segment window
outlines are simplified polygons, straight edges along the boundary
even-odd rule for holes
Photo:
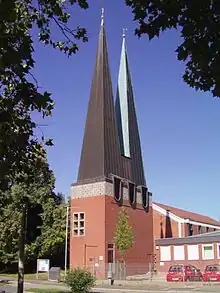
[[[217,244],[217,258],[220,259],[220,244]]]
[[[205,271],[208,272],[206,271],[210,272],[214,272],[212,271],[217,272],[219,272],[220,270],[220,265],[208,265],[207,267],[206,265]]]
[[[160,247],[160,260],[163,261],[170,261],[171,259],[171,257],[170,246],[164,246]]]
[[[113,183],[114,197],[117,202],[120,203],[122,199],[122,191],[123,193],[122,183],[120,178],[114,176],[113,179]]]
[[[78,212],[80,213],[73,213],[73,236],[84,236],[85,234],[85,214],[82,212]]]
[[[146,187],[142,186],[141,189],[142,205],[146,212],[149,210],[149,196],[148,189]]]
[[[188,227],[188,236],[193,236],[193,224],[190,224],[189,222]]]
[[[174,260],[185,260],[185,255],[184,246],[182,245],[180,246],[174,246]]]
[[[175,265],[177,266],[172,266],[169,268],[169,272],[183,272],[184,268],[184,266],[182,265]]]
[[[132,206],[135,205],[136,201],[136,187],[134,183],[130,182],[129,181],[128,185],[129,201]]]
[[[115,253],[114,244],[109,243],[108,246],[108,260],[107,258],[108,263],[114,263],[115,261]]]
[[[202,255],[203,259],[208,260],[213,259],[214,257],[214,253],[213,244],[206,244],[202,246]]]
[[[199,250],[198,245],[189,245],[187,246],[188,256],[188,260],[199,260]]]
[[[206,227],[206,231],[208,234],[209,230],[209,227]]]
[[[202,228],[199,224],[198,229],[198,234],[202,234]]]

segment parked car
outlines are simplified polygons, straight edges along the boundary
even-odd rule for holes
[[[179,282],[188,281],[201,281],[202,279],[202,275],[201,271],[194,266],[188,265],[174,265],[170,267],[166,277],[167,281],[181,281]]]
[[[203,274],[203,281],[220,281],[220,265],[216,264],[218,265],[207,265]]]

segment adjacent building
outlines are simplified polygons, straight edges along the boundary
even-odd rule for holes
[[[218,231],[180,238],[174,238],[160,239],[156,240],[156,247],[157,255],[159,260],[158,267],[158,271],[163,272],[167,272],[168,268],[172,265],[179,264],[189,264],[195,266],[203,271],[207,265],[220,264],[220,229]]]
[[[206,216],[154,202],[152,205],[153,209],[154,242],[155,244],[154,248],[155,258],[155,270],[162,272],[166,272],[169,266],[175,264],[192,264],[203,270],[206,264],[211,263],[209,264],[219,263],[220,260],[219,255],[220,231],[220,222]]]
[[[154,237],[155,240],[159,238],[173,238],[191,236],[204,233],[213,232],[220,229],[220,222],[216,220],[209,217],[188,211],[166,205],[161,203],[153,202],[152,206],[153,208]]]

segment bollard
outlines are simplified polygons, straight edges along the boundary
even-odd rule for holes
[[[108,284],[111,286],[112,286],[114,282],[113,275],[112,271],[108,271],[107,276],[108,280]]]

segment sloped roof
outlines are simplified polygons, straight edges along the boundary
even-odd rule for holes
[[[163,204],[155,202],[154,203],[154,204],[166,210],[168,210],[175,215],[179,217],[184,219],[188,219],[196,222],[200,222],[206,224],[218,226],[220,227],[220,222],[214,219],[207,216],[206,216],[181,209],[170,206]]]
[[[162,245],[160,246],[167,245],[172,245],[187,244],[206,243],[220,242],[220,231],[214,231],[216,232],[202,233],[204,234],[190,236],[179,238],[171,238],[157,239],[156,241],[156,245]]]

